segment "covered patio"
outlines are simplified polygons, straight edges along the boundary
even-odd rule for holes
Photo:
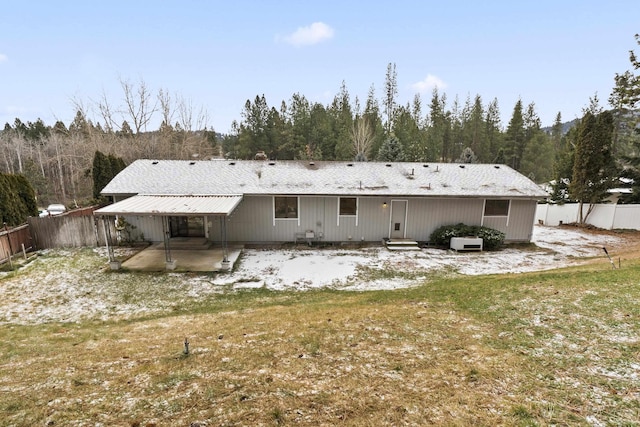
[[[226,230],[227,218],[242,200],[242,195],[202,196],[178,196],[136,195],[94,211],[94,215],[102,219],[111,269],[118,269],[122,267],[134,270],[149,271],[175,270],[180,271],[229,271],[243,249],[238,247],[228,248]],[[114,242],[109,221],[115,223],[118,217],[128,215],[161,217],[164,241],[150,246],[123,263],[116,259],[113,248]],[[222,239],[219,245],[214,245],[205,238],[172,238],[168,219],[173,216],[200,217],[219,217]]]
[[[226,271],[223,267],[223,263],[225,259],[225,253],[222,247],[218,246],[197,247],[201,245],[196,240],[190,247],[187,242],[173,242],[171,251],[172,257],[176,262],[174,271],[181,272],[215,272]],[[121,267],[128,270],[137,271],[157,272],[166,270],[166,261],[163,243],[156,243],[144,249],[122,263]],[[231,246],[227,248],[227,253],[226,257],[231,269],[242,252],[243,246]]]

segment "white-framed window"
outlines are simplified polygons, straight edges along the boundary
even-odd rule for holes
[[[337,222],[336,226],[340,226],[340,218],[355,218],[355,225],[358,226],[358,209],[359,201],[357,197],[338,197]]]
[[[340,197],[339,202],[339,216],[356,216],[358,207],[358,201],[356,197]]]
[[[485,202],[484,212],[484,216],[509,216],[510,200],[488,199]]]
[[[299,219],[299,205],[297,196],[274,196],[274,219]]]

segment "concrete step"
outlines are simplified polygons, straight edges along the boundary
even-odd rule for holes
[[[413,240],[409,239],[388,239],[390,240],[385,240],[385,244],[388,250],[395,251],[400,251],[421,250],[417,242]]]

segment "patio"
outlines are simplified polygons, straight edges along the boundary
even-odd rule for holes
[[[225,271],[222,265],[224,258],[224,249],[219,246],[212,246],[207,242],[200,239],[172,239],[170,245],[171,258],[175,265],[174,272],[214,272]],[[144,249],[122,263],[122,268],[133,271],[142,271],[151,272],[168,271],[167,267],[164,244],[159,242]],[[231,246],[227,248],[228,270],[231,270],[243,249],[243,246]]]

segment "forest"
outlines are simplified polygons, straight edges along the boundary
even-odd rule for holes
[[[450,99],[446,93],[434,89],[429,100],[423,100],[418,93],[407,105],[398,104],[397,65],[388,63],[381,93],[372,85],[365,100],[351,97],[344,81],[330,104],[311,102],[302,94],[296,93],[276,106],[270,105],[263,94],[247,100],[229,134],[222,135],[207,127],[207,110],[165,90],[152,91],[143,80],[135,82],[121,80],[121,99],[74,100],[75,118],[71,123],[24,122],[18,118],[0,130],[0,173],[21,174],[32,184],[39,207],[56,202],[72,207],[94,203],[96,199],[93,180],[96,155],[102,155],[128,163],[138,158],[205,160],[215,158],[254,159],[259,152],[264,152],[263,158],[279,160],[297,159],[322,160],[505,163],[538,183],[555,182],[553,200],[594,203],[602,199],[608,188],[620,185],[617,178],[628,177],[630,182],[640,183],[639,165],[638,103],[640,99],[640,66],[634,52],[630,50],[631,69],[611,77],[613,88],[608,100],[609,108],[602,107],[596,94],[583,109],[584,116],[567,126],[559,112],[551,128],[542,128],[534,102],[526,104],[519,100],[511,107],[509,123],[502,123],[498,99],[484,100],[478,95]],[[627,202],[636,201],[637,197],[630,197]]]

